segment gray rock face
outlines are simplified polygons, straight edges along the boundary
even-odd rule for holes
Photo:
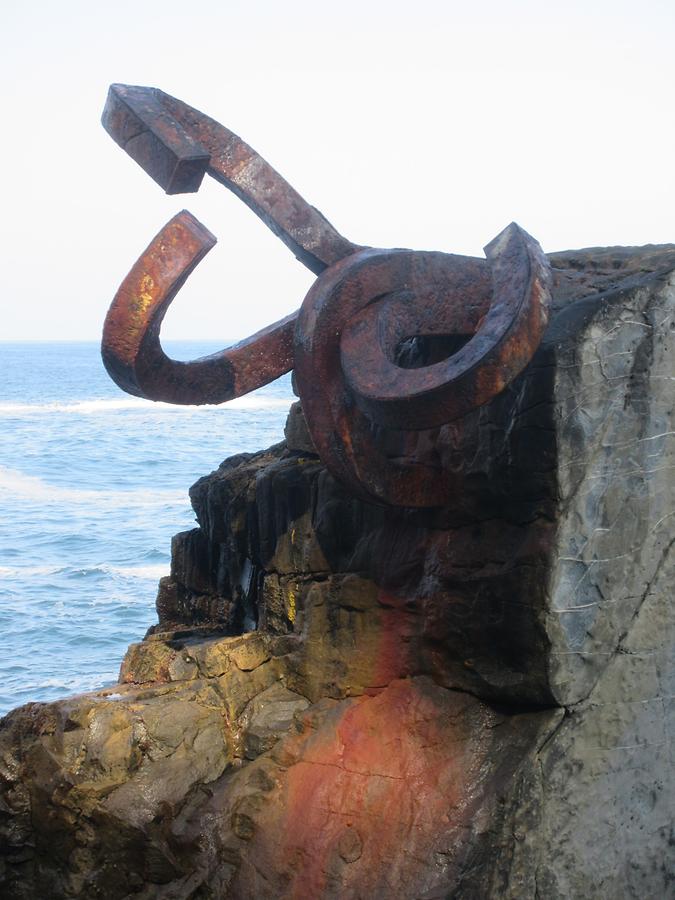
[[[306,710],[310,704],[306,698],[285,688],[282,684],[274,684],[251,700],[240,719],[240,725],[245,731],[244,754],[247,759],[255,759],[262,753],[272,748],[290,729],[296,715]]]
[[[555,315],[533,363],[499,398],[460,421],[419,437],[435,446],[455,491],[452,507],[434,511],[384,510],[353,499],[329,476],[314,453],[297,404],[289,418],[286,444],[229,460],[190,491],[200,528],[174,538],[171,576],[160,584],[157,626],[126,654],[117,688],[50,704],[31,704],[6,716],[0,727],[0,884],[7,897],[328,898],[637,898],[666,897],[675,892],[672,830],[675,805],[671,735],[673,726],[673,429],[675,248],[581,250],[552,256]]]
[[[581,304],[560,315],[550,338],[556,345],[556,414],[558,453],[559,522],[555,546],[556,570],[551,581],[548,632],[553,645],[550,680],[557,700],[566,704],[586,697],[605,666],[621,647],[632,621],[657,584],[666,585],[669,566],[672,576],[674,436],[672,429],[675,398],[673,276],[593,304]],[[564,334],[572,328],[577,338],[571,343]]]

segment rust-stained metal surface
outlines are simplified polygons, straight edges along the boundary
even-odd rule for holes
[[[188,362],[172,360],[163,352],[159,336],[162,320],[171,302],[189,274],[216,242],[212,234],[187,211],[181,211],[155,237],[120,286],[107,315],[103,329],[102,355],[105,366],[118,385],[131,394],[159,401],[184,404],[220,403],[245,394],[281,376],[293,367],[293,341],[295,316],[289,316],[230,348],[219,353]]]
[[[358,496],[372,501],[410,507],[444,506],[451,498],[451,481],[419,435],[465,415],[503,390],[529,362],[545,332],[550,302],[550,267],[537,242],[513,222],[485,248],[486,260],[435,252],[363,248],[345,239],[247,144],[219,123],[157,89],[112,85],[102,120],[110,135],[169,193],[196,191],[207,172],[245,202],[317,277],[300,310],[240,343],[211,356],[188,362],[173,361],[162,351],[159,334],[163,316],[185,280],[216,240],[187,210],[176,215],[151,242],[120,287],[105,321],[102,352],[106,368],[122,389],[139,396],[182,404],[219,403],[249,392],[294,368],[297,386],[314,444],[325,465]],[[412,368],[402,365],[400,349],[408,339],[419,337],[449,339],[456,349],[429,364]]]
[[[460,417],[495,396],[524,368],[538,345],[547,321],[548,265],[537,243],[513,223],[486,248],[487,262],[444,254],[413,251],[363,250],[332,267],[315,282],[303,304],[296,328],[295,353],[296,381],[313,441],[325,464],[357,493],[404,506],[438,506],[440,490],[448,486],[440,470],[418,459],[388,460],[380,450],[367,419],[396,430],[417,431],[436,427]],[[404,369],[393,361],[395,346],[411,334],[470,334],[467,344],[446,360],[416,369]],[[400,305],[405,304],[407,315],[400,313]]]
[[[102,119],[103,125],[116,142],[169,194],[197,191],[205,172],[231,190],[275,233],[310,270],[318,274],[331,264],[353,252],[357,247],[339,234],[320,212],[310,205],[261,157],[241,139],[219,123],[184,103],[154,88],[111,85]]]

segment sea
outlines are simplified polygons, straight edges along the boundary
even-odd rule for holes
[[[188,495],[189,486],[232,454],[261,449],[281,440],[288,409],[293,400],[289,375],[248,395],[218,406],[184,407],[147,401],[125,394],[110,379],[102,365],[98,343],[91,342],[0,343],[0,627],[4,649],[0,656],[0,715],[28,701],[48,701],[115,683],[127,644],[140,640],[156,618],[154,605],[159,577],[169,573],[171,535],[196,526]],[[164,342],[167,354],[180,360],[217,352],[228,342]]]

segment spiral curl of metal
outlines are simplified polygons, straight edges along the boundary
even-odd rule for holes
[[[315,449],[332,474],[363,500],[406,507],[440,507],[451,500],[451,486],[441,467],[419,454],[413,434],[455,421],[499,394],[526,366],[537,349],[547,324],[550,301],[550,266],[536,241],[513,222],[485,247],[485,260],[437,252],[364,248],[344,238],[258,154],[224,126],[156,88],[111,85],[103,117],[104,128],[169,194],[196,191],[207,172],[247,204],[317,277],[298,311],[220,353],[187,362],[170,359],[160,346],[161,319],[191,272],[217,240],[189,211],[181,211],[155,236],[121,285],[108,312],[103,330],[102,357],[110,376],[125,391],[146,398],[182,404],[221,403],[259,388],[292,369]],[[460,347],[436,362],[410,369],[401,364],[400,349],[411,337],[438,338],[452,336]],[[397,452],[388,449],[387,433],[395,433]]]

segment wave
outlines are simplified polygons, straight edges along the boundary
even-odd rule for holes
[[[58,567],[50,566],[18,567],[0,566],[0,578],[29,577],[41,577],[54,574],[60,570]]]
[[[157,579],[169,574],[169,562],[160,564],[131,566],[117,566],[104,564],[86,567],[60,566],[0,566],[0,578],[32,578],[58,575],[70,577],[85,577],[95,575],[106,575],[119,576],[127,578]]]
[[[169,574],[169,563],[164,564],[160,564],[140,566],[130,566],[126,567],[110,566],[102,566],[101,568],[111,573],[127,577],[158,579]]]
[[[95,503],[103,506],[126,507],[139,506],[144,507],[162,504],[175,504],[186,505],[188,500],[186,491],[159,489],[121,490],[115,491],[74,488],[51,484],[36,476],[32,476],[8,467],[0,466],[0,497],[18,499],[25,499],[34,501],[68,503]]]
[[[9,415],[22,415],[59,413],[88,415],[93,414],[103,414],[119,411],[154,412],[186,412],[193,413],[202,411],[225,410],[259,410],[288,408],[293,398],[270,397],[247,395],[218,405],[184,406],[135,398],[105,399],[84,400],[71,403],[52,402],[48,403],[0,403],[0,414]]]
[[[35,679],[35,672],[32,678],[22,679],[21,692],[24,696],[44,691],[55,691],[73,693],[89,692],[117,684],[118,671],[113,670],[99,673],[57,677],[49,677],[42,680]],[[39,702],[48,702],[56,698],[50,696],[45,698],[41,698]]]

